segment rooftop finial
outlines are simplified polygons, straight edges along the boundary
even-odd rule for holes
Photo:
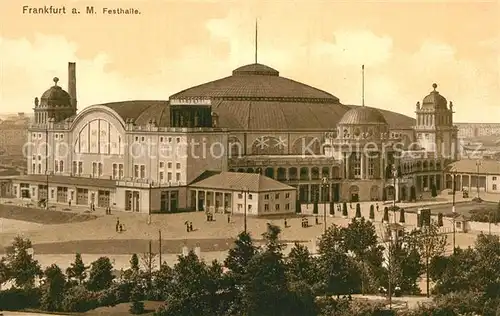
[[[59,78],[58,77],[54,77],[53,80],[55,84],[56,87],[59,80]]]
[[[258,21],[256,18],[255,25],[255,62],[257,65],[258,59]]]
[[[365,104],[364,88],[364,65],[362,65],[362,105],[364,108]]]
[[[436,83],[433,83],[432,88],[433,86],[434,91],[436,91],[437,85]]]

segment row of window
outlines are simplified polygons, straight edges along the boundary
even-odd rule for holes
[[[270,196],[269,194],[265,194],[264,196],[264,200],[269,200]],[[275,193],[275,199],[279,199],[280,197],[280,193]],[[242,199],[243,197],[243,193],[239,193],[238,195],[238,199]],[[285,193],[285,197],[286,199],[290,198],[290,193]],[[247,197],[250,200],[252,200],[252,194],[248,194]]]
[[[134,167],[134,177],[136,178],[145,179],[146,177],[146,167],[145,165],[141,165],[135,164]],[[165,179],[165,172],[160,170],[159,175],[159,180],[160,182],[169,181],[167,182],[173,181],[173,173],[171,172],[167,172],[167,179]],[[179,182],[180,180],[181,182],[181,173],[176,171],[175,176],[175,181]],[[177,169],[180,169],[180,164],[178,163]]]
[[[160,137],[160,142],[163,143],[167,143],[165,142],[171,143],[173,142],[173,138],[171,137]],[[142,143],[143,142],[146,140],[145,136],[139,137],[140,136],[135,136],[135,141],[138,142],[139,142],[139,138]],[[181,142],[181,138],[180,137],[176,137],[176,143],[180,143]]]
[[[270,209],[270,207],[268,203],[264,204],[264,211],[269,211]],[[275,212],[280,210],[280,204],[275,204],[274,207]],[[286,203],[284,206],[285,211],[286,210],[290,210],[290,203]],[[252,211],[252,207],[254,207],[250,204],[248,204],[247,207],[247,211],[250,212]],[[241,211],[242,211],[243,207],[243,204],[238,204],[238,210]]]
[[[32,135],[32,139],[42,139],[43,136],[42,133],[33,133]],[[64,134],[60,133],[58,133],[54,135],[55,139],[60,139],[60,140],[64,139]]]
[[[164,182],[165,180],[164,172],[162,171],[160,171],[159,174],[159,180],[160,182]],[[173,173],[172,172],[168,172],[166,181],[169,182],[173,181],[172,177],[173,175]],[[176,174],[175,172],[175,181],[179,182],[180,180],[181,182],[181,173],[177,172]]]
[[[160,169],[163,169],[165,167],[165,163],[162,161],[160,161],[159,166]],[[172,164],[173,166],[172,162],[167,162],[167,167],[168,169],[172,169]],[[176,163],[176,169],[181,169],[181,163]]]

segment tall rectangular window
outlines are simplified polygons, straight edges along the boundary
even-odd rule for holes
[[[118,174],[118,167],[116,163],[113,163],[112,168],[112,178],[115,179],[117,178]]]
[[[134,165],[134,176],[135,178],[139,178],[139,165]]]
[[[146,176],[145,173],[145,167],[146,166],[142,165],[140,167],[140,176],[143,180]]]
[[[73,161],[72,164],[72,172],[73,174],[77,174],[78,172],[77,166],[77,162],[75,161]]]
[[[375,159],[373,158],[368,158],[368,175],[369,177],[373,177],[375,172]]]
[[[124,176],[124,166],[123,164],[119,164],[119,179],[122,179]]]
[[[354,154],[353,157],[353,165],[354,177],[359,178],[361,175],[361,155],[357,154]]]
[[[82,174],[83,172],[83,162],[78,162],[78,174]]]

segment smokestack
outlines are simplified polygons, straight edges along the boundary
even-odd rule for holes
[[[74,62],[69,62],[68,65],[68,92],[71,98],[71,102],[72,108],[77,109],[77,105],[76,84],[76,63]]]

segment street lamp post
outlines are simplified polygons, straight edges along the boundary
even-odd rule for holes
[[[391,252],[393,240],[392,232],[389,228],[390,235],[389,246],[389,256],[388,254],[389,259],[388,266],[389,264],[388,271],[389,274],[388,279],[388,292],[389,304],[389,308],[392,309],[392,268],[391,266],[392,262],[391,258],[392,254]],[[396,179],[399,177],[398,170],[395,164],[393,164],[392,167],[393,185],[394,189],[393,198],[393,213],[394,223],[396,223],[396,188]]]
[[[328,179],[325,177],[323,177],[321,183],[321,188],[323,207],[324,215],[323,213],[324,220],[323,218],[324,226],[324,233],[326,233],[327,229],[327,214],[326,209],[325,188],[328,188]]]
[[[452,217],[453,231],[453,254],[455,254],[456,237],[455,218],[456,213],[455,206],[455,190],[456,192],[455,178],[456,174],[454,173],[452,173],[452,213],[453,219]]]
[[[396,185],[397,185],[396,181],[399,175],[398,174],[398,169],[397,169],[395,164],[394,163],[392,167],[393,183],[394,190],[393,199],[393,211],[394,223],[396,223],[396,191],[397,193]]]
[[[476,181],[477,195],[479,201],[480,198],[479,181],[479,168],[481,164],[481,162],[482,161],[478,160],[476,162],[476,170],[477,176]]]
[[[46,121],[45,130],[45,163],[46,183],[46,198],[45,207],[48,211],[49,207],[49,180],[48,161],[49,157],[48,150],[49,150],[48,145],[48,124]]]
[[[242,192],[242,193],[244,196],[244,232],[247,233],[247,194],[249,193],[249,189],[245,188],[244,189]]]

